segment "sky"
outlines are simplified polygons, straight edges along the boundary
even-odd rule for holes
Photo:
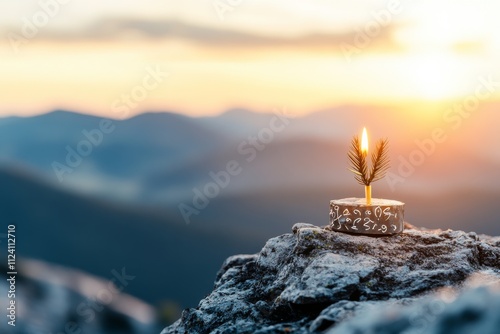
[[[336,106],[354,104],[381,105],[388,104],[416,106],[420,103],[441,105],[473,95],[480,78],[500,79],[499,2],[492,0],[406,0],[400,1],[298,0],[187,0],[175,2],[171,0],[114,1],[108,0],[42,0],[38,1],[0,1],[0,116],[40,114],[55,109],[66,109],[116,118],[127,117],[146,111],[173,111],[195,116],[218,114],[228,109],[240,107],[265,112],[285,106],[299,115]],[[495,102],[500,96],[500,90],[487,98]]]

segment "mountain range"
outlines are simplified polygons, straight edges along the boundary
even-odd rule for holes
[[[499,122],[494,106],[487,105],[467,119],[456,129],[436,115],[385,108],[346,106],[295,117],[281,113],[258,113],[241,109],[231,110],[218,116],[193,118],[169,112],[145,113],[125,120],[104,120],[98,117],[66,111],[56,111],[33,117],[9,117],[0,119],[0,179],[3,223],[16,223],[22,240],[18,255],[82,270],[105,279],[113,269],[125,267],[138,278],[127,292],[157,306],[171,300],[183,307],[192,306],[210,291],[215,274],[222,260],[231,254],[256,252],[269,237],[288,231],[294,223],[301,221],[321,226],[328,224],[328,204],[331,199],[364,195],[362,187],[356,184],[349,171],[346,154],[352,137],[367,125],[372,140],[388,136],[391,144],[392,173],[399,176],[402,162],[426,148],[434,130],[441,129],[447,139],[441,143],[435,143],[431,153],[420,153],[425,159],[409,176],[403,177],[394,189],[385,181],[374,184],[374,196],[400,200],[406,203],[406,219],[412,223],[429,228],[450,228],[494,235],[500,235],[496,204],[500,194],[500,152],[493,147],[500,142]],[[223,175],[231,161],[240,167],[223,188],[219,186],[218,193],[193,214],[188,225],[180,211],[180,204],[192,207],[198,191],[203,193],[208,184],[216,184],[213,175]],[[74,166],[67,165],[67,155],[79,151],[92,150]],[[53,168],[55,162],[72,169],[62,174],[62,183]]]

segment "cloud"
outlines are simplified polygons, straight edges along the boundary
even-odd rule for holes
[[[325,33],[312,33],[294,36],[263,35],[237,30],[222,29],[205,26],[190,24],[184,22],[172,20],[151,21],[128,19],[109,19],[97,21],[79,31],[66,32],[60,31],[48,31],[40,35],[41,38],[67,42],[85,40],[105,41],[118,40],[156,39],[160,40],[171,39],[184,39],[195,43],[219,47],[323,47],[337,47],[343,43],[353,44],[358,32],[354,31]],[[380,34],[374,38],[370,47],[380,47],[384,49],[391,49],[398,48],[397,44],[393,39],[393,33],[397,26],[390,25],[386,27],[381,27]]]

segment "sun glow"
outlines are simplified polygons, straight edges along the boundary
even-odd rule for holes
[[[467,77],[469,74],[464,72],[464,67],[458,56],[452,53],[446,52],[427,52],[416,54],[408,58],[408,62],[406,68],[406,73],[409,84],[413,86],[413,89],[417,96],[427,100],[439,100],[453,98],[458,96],[462,93],[462,89],[459,78]]]
[[[405,80],[412,91],[414,97],[429,101],[454,99],[470,92],[470,88],[467,83],[476,81],[476,76],[485,59],[484,44],[496,37],[491,33],[495,31],[493,22],[486,11],[475,3],[461,0],[444,0],[439,2],[428,0],[423,0],[411,5],[411,9],[406,12],[405,17],[407,24],[395,32],[395,39],[405,48],[404,63],[399,72],[405,76]]]
[[[500,77],[500,37],[497,33],[500,2],[485,0],[478,3],[465,0],[422,0],[405,4],[402,13],[393,17],[391,25],[364,47],[356,47],[360,31],[377,20],[360,14],[358,2],[320,0],[287,5],[285,0],[234,8],[222,24],[216,12],[193,6],[194,0],[167,5],[153,0],[144,0],[152,5],[137,12],[137,20],[121,13],[110,28],[117,29],[116,38],[107,40],[108,32],[94,33],[95,8],[103,5],[103,12],[115,15],[112,4],[91,0],[83,6],[94,8],[84,12],[74,9],[70,22],[56,20],[46,32],[34,40],[19,46],[19,56],[7,38],[0,41],[0,71],[5,79],[0,84],[0,114],[26,115],[62,108],[115,117],[113,102],[139,83],[147,66],[158,66],[172,75],[132,110],[130,115],[149,110],[173,110],[193,116],[214,115],[235,107],[267,112],[275,106],[286,104],[298,115],[341,105],[391,105],[414,109],[420,115],[431,115],[430,107],[447,104],[472,94],[479,76]],[[0,27],[6,31],[21,29],[19,18],[30,9],[19,3],[17,11],[0,11]],[[379,5],[362,0],[363,6],[378,13],[386,11],[382,0]],[[340,47],[346,43],[355,46],[358,52],[347,57]],[[496,90],[489,99],[493,101],[500,98],[500,91]],[[169,7],[167,11],[150,9],[156,5]],[[119,9],[133,12],[130,5]]]

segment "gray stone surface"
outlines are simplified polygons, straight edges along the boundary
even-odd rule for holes
[[[366,308],[347,321],[343,322],[329,330],[326,334],[349,334],[366,333],[389,334],[395,333],[418,334],[500,334],[500,288],[496,287],[482,287],[464,291],[451,302],[438,293],[421,299],[406,307],[401,307],[397,305],[387,305],[377,308]]]
[[[481,334],[497,333],[486,330],[498,322],[498,314],[487,315],[490,305],[497,305],[499,296],[493,291],[471,290],[473,286],[496,285],[500,280],[500,239],[461,231],[421,230],[407,224],[404,233],[390,237],[378,238],[340,233],[307,224],[295,224],[292,234],[286,234],[270,239],[258,254],[234,256],[226,260],[217,276],[213,292],[200,302],[198,308],[184,310],[181,319],[161,333],[220,333],[322,333],[328,331],[332,334],[355,333],[420,333],[422,321],[416,314],[421,314],[432,333],[463,333],[442,331],[457,314],[483,319]],[[468,312],[467,301],[478,304]],[[454,301],[463,290],[466,295]],[[430,309],[431,316],[426,316],[425,309]]]
[[[6,275],[8,268],[0,266],[0,306],[2,317],[0,324],[0,334],[84,334],[88,333],[97,334],[147,334],[158,333],[161,327],[157,322],[155,310],[150,306],[135,298],[126,294],[127,288],[110,273],[109,279],[115,279],[114,283],[117,288],[122,287],[123,291],[115,290],[110,282],[73,269],[26,258],[18,258],[15,290],[15,298],[7,299],[7,292],[10,288],[7,280],[11,275]],[[11,300],[15,301],[16,309],[15,327],[8,324],[12,319],[7,317],[7,307]],[[118,273],[122,273],[121,268],[117,268]]]

